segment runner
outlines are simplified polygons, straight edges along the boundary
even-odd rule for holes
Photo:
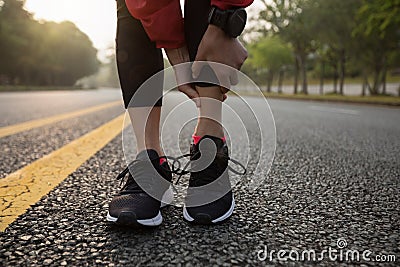
[[[117,0],[118,25],[116,42],[118,70],[125,106],[129,112],[137,143],[138,157],[117,177],[123,180],[127,175],[127,180],[121,191],[110,202],[107,220],[118,224],[129,225],[159,226],[162,222],[161,207],[164,203],[161,199],[171,194],[172,171],[161,148],[159,127],[162,102],[163,79],[155,79],[151,84],[151,90],[146,91],[150,99],[157,99],[157,101],[130,101],[138,89],[144,82],[164,68],[162,50],[164,49],[172,66],[195,61],[192,66],[192,77],[201,79],[207,69],[199,61],[215,62],[239,69],[247,57],[247,52],[236,37],[243,31],[247,17],[244,8],[251,4],[253,0],[189,0],[185,2],[183,19],[179,0]],[[229,86],[218,86],[208,83],[193,83],[179,86],[179,90],[195,101],[200,111],[189,155],[192,163],[188,190],[183,211],[184,220],[199,224],[213,224],[223,222],[232,215],[235,204],[228,174],[228,166],[229,154],[221,123],[222,113],[222,103],[225,99]],[[202,169],[196,170],[193,166],[209,151],[215,150],[215,145],[217,149],[213,156],[212,163]],[[197,206],[199,196],[208,197],[212,195],[213,200]],[[235,77],[220,77],[225,74],[216,73],[219,81],[223,80],[234,81]]]

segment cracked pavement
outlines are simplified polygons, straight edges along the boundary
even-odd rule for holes
[[[400,157],[400,109],[382,107],[295,101],[269,100],[275,118],[277,133],[277,149],[270,173],[256,192],[250,192],[242,182],[234,189],[237,206],[233,216],[226,224],[214,226],[191,226],[183,221],[181,208],[173,206],[163,209],[164,223],[157,229],[137,229],[121,228],[108,225],[105,220],[107,204],[120,187],[115,177],[125,166],[120,135],[115,138],[77,169],[49,193],[43,197],[0,234],[0,266],[138,266],[142,265],[157,266],[270,266],[274,265],[293,266],[344,266],[363,265],[398,266],[400,254]],[[101,125],[118,115],[121,109],[117,108],[95,114],[90,114],[62,123],[58,123],[0,139],[0,146],[3,150],[0,162],[2,178]],[[370,261],[281,261],[276,259],[260,261],[257,256],[258,252],[267,246],[268,250],[314,250],[321,251],[330,247],[337,248],[338,239],[346,241],[348,249],[361,251],[370,250],[374,255],[395,255],[398,261],[381,263]],[[113,101],[121,96],[118,90],[94,92],[100,95],[96,101]],[[5,113],[1,123],[6,126],[20,121],[24,114]],[[190,128],[181,132],[184,139],[180,145],[182,151],[168,151],[175,156],[188,149]],[[251,148],[249,156],[240,151],[232,151],[238,159],[257,158],[257,148]],[[248,104],[256,107],[263,104],[260,99],[247,97]],[[39,116],[30,115],[29,119],[48,115],[44,109]],[[166,108],[172,108],[175,102],[166,100]],[[229,103],[235,105],[238,100],[232,97]],[[74,109],[80,109],[82,104],[80,99]],[[250,129],[250,134],[257,136],[256,130]],[[3,114],[2,100],[0,95],[0,110]],[[50,96],[57,103],[57,96]],[[40,101],[40,97],[36,96],[34,101]],[[68,99],[74,99],[72,92]],[[12,101],[11,95],[6,101]]]

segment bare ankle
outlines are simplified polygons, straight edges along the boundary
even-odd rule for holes
[[[146,146],[143,146],[137,147],[137,153],[140,153],[141,151],[148,150],[155,150],[158,154],[160,156],[164,156],[163,150],[159,147],[161,146],[155,146],[150,144],[146,144]]]
[[[199,119],[199,120],[195,130],[194,135],[198,136],[202,136],[209,135],[222,138],[224,135],[223,129],[222,125],[218,122],[210,119],[203,118]]]

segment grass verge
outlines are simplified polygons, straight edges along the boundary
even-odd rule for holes
[[[359,104],[384,105],[389,106],[396,106],[400,107],[400,97],[394,96],[347,96],[332,94],[319,95],[291,94],[268,93],[264,92],[264,96],[268,98],[277,99],[300,100],[316,101],[329,102],[354,103]],[[251,92],[240,92],[241,95],[254,96],[258,96]]]

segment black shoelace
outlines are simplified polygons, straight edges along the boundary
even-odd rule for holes
[[[116,180],[121,180],[120,185],[121,187],[125,181],[125,185],[122,188],[120,193],[124,194],[137,193],[141,193],[145,191],[138,185],[138,184],[130,172],[130,169],[142,168],[147,167],[148,161],[146,160],[135,159],[117,176]],[[176,159],[173,157],[166,156],[162,156],[150,160],[154,167],[154,162],[159,162],[161,158],[162,159],[175,161]],[[171,173],[176,173],[176,171],[165,168],[162,169],[165,171]],[[125,178],[127,174],[129,174],[127,179],[125,179]]]
[[[162,156],[154,159],[150,159],[151,163],[160,161],[160,159],[170,160],[173,162],[170,166],[171,169],[164,168],[165,171],[179,176],[173,184],[178,184],[182,176],[183,176],[191,172],[189,167],[191,162],[190,159],[181,169],[181,164],[180,160],[187,158],[193,159],[200,155],[200,150],[195,153],[191,153],[182,155],[178,157],[166,156]],[[129,174],[125,184],[122,188],[120,193],[124,194],[135,193],[140,193],[145,192],[137,183],[133,177],[130,173],[130,169],[143,167],[144,163],[148,163],[145,161],[136,159],[129,164],[117,177],[116,180],[121,180],[120,185],[121,187],[125,180],[126,175]],[[216,152],[216,158],[220,160],[226,160],[230,161],[241,168],[242,170],[237,170],[228,165],[227,167],[229,171],[239,175],[245,175],[247,171],[244,165],[238,161],[227,156],[223,153]],[[210,178],[211,177],[205,176],[204,179]],[[211,182],[215,179],[211,178],[209,182]],[[173,186],[174,190],[177,191],[175,187]]]
[[[185,154],[176,158],[173,162],[172,166],[175,171],[174,173],[178,175],[178,177],[174,184],[178,184],[182,176],[183,176],[191,172],[190,167],[189,167],[191,163],[190,159],[181,170],[180,166],[181,166],[180,160],[184,158],[188,158],[192,159],[196,158],[200,155],[200,151],[198,151],[194,153]],[[223,153],[219,152],[216,153],[216,159],[214,160],[226,160],[230,161],[241,168],[242,170],[243,171],[237,170],[228,165],[227,167],[229,171],[233,172],[235,174],[241,175],[245,175],[247,171],[244,165],[242,164],[238,161],[227,156]],[[212,178],[207,182],[212,182],[214,179],[210,176],[206,176],[202,179]],[[175,163],[177,163],[178,167],[175,166]],[[213,170],[217,172],[219,170]]]

